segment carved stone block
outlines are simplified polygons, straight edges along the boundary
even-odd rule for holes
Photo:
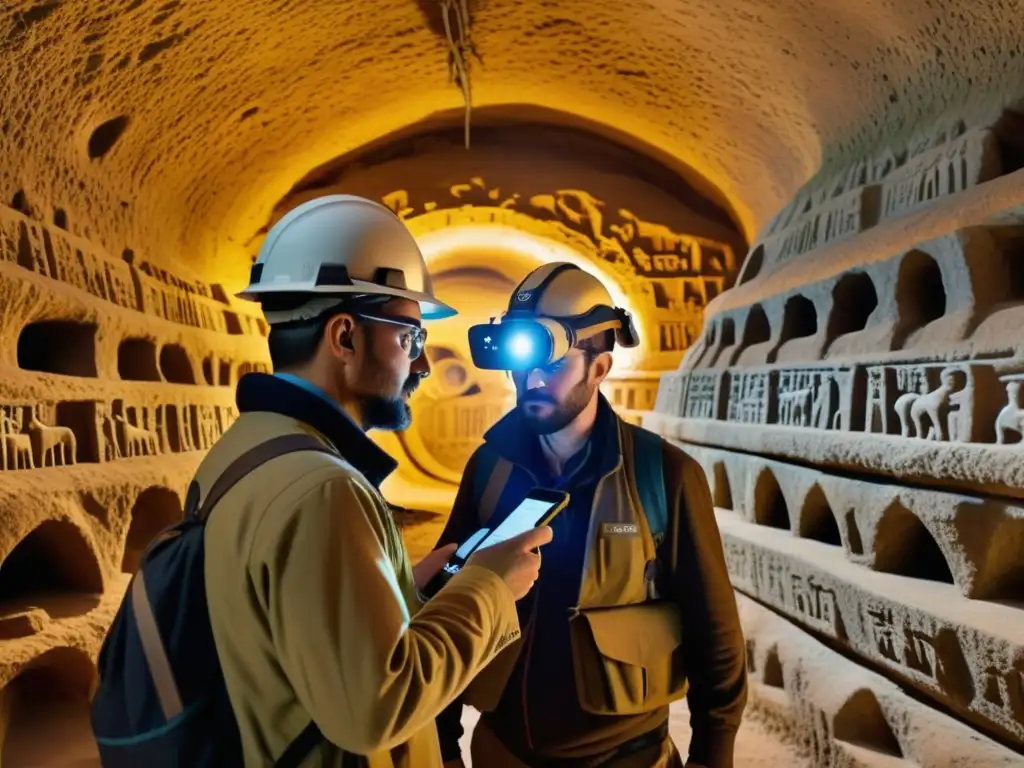
[[[687,378],[684,405],[681,415],[687,418],[712,419],[720,419],[723,415],[721,407],[721,394],[722,374],[718,372],[697,371],[689,373]]]
[[[825,368],[799,368],[778,370],[777,417],[779,426],[809,427],[819,429],[849,430],[858,428],[862,421],[862,399],[856,398],[859,391],[859,370],[851,365]]]
[[[729,382],[727,412],[727,420],[747,424],[775,424],[777,403],[777,370],[751,370],[735,369],[728,373]]]
[[[866,369],[867,383],[865,430],[870,433],[898,434],[904,437],[951,442],[992,442],[994,437],[995,405],[998,401],[998,381],[992,366],[967,363],[903,364],[870,366]]]
[[[968,133],[948,143],[914,157],[903,167],[890,174],[882,184],[882,218],[890,218],[901,215],[935,199],[960,192],[999,176],[1002,172],[997,138],[992,131],[982,130]]]
[[[843,194],[814,209],[784,230],[770,236],[763,241],[765,257],[769,264],[776,264],[802,255],[822,246],[848,238],[877,224],[880,218],[881,191],[879,185],[868,185]]]

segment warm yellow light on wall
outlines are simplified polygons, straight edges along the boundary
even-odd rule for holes
[[[562,243],[508,226],[493,224],[467,224],[430,231],[416,236],[426,261],[432,272],[436,271],[447,255],[459,253],[459,266],[488,266],[500,270],[500,266],[492,262],[503,252],[526,258],[537,266],[555,261],[562,261],[572,263],[600,280],[608,290],[617,306],[630,311],[639,327],[640,318],[623,290],[611,274],[603,270],[589,257]],[[619,372],[632,368],[642,347],[631,349],[615,348],[615,366]],[[482,256],[478,263],[464,254],[479,252]],[[495,316],[499,315],[506,307],[494,307]],[[413,222],[408,222],[414,234],[416,230]]]

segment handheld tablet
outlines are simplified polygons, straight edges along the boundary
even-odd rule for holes
[[[459,572],[469,558],[476,552],[507,540],[534,528],[546,525],[567,506],[570,496],[565,492],[541,488],[533,488],[520,504],[493,529],[483,528],[479,530],[462,544],[442,570],[424,589],[425,596],[432,596],[453,576]]]

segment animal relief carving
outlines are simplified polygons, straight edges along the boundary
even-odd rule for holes
[[[41,422],[35,409],[33,407],[30,421],[28,425],[28,430],[33,447],[35,462],[41,467],[62,465],[66,466],[75,463],[77,447],[75,435],[70,428],[62,426],[50,426]]]
[[[971,399],[973,390],[969,371],[958,368],[945,368],[939,374],[940,383],[935,389],[906,392],[896,399],[894,409],[900,421],[902,436],[942,441],[965,442],[970,440]],[[920,378],[921,387],[927,387],[926,379]]]
[[[32,446],[30,435],[22,432],[21,407],[0,408],[0,469],[10,469],[14,470],[35,468]]]

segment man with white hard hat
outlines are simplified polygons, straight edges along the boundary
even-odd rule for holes
[[[269,348],[275,374],[246,374],[237,385],[238,419],[211,450],[196,475],[199,486],[208,490],[240,455],[276,440],[276,454],[232,485],[206,523],[205,579],[212,627],[247,766],[270,765],[299,740],[308,745],[303,768],[346,766],[434,768],[442,765],[434,719],[520,630],[515,605],[536,581],[540,557],[533,551],[551,539],[550,529],[542,528],[479,553],[428,605],[421,602],[418,589],[438,572],[455,547],[438,550],[413,569],[379,485],[397,465],[365,434],[368,429],[400,430],[410,423],[408,397],[430,370],[423,351],[427,333],[422,322],[456,314],[435,296],[423,257],[411,233],[390,210],[370,200],[343,194],[312,199],[289,212],[269,231],[242,297],[260,302],[270,327]]]

